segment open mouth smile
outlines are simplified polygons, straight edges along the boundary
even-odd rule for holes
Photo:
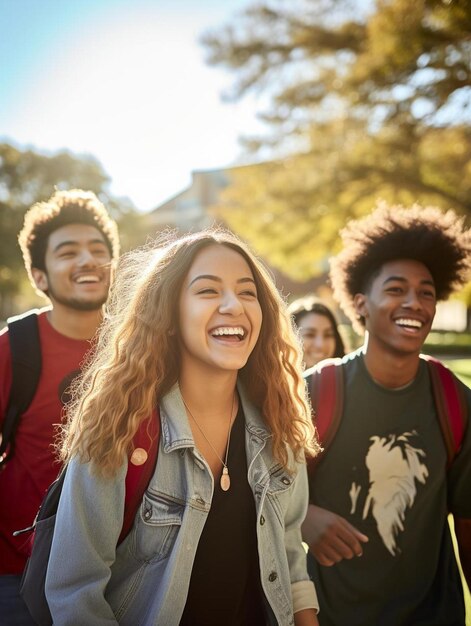
[[[244,328],[240,326],[221,326],[211,330],[210,335],[215,338],[233,342],[240,342],[245,338],[247,334]]]
[[[97,275],[91,274],[83,274],[74,278],[74,282],[78,284],[90,284],[97,283],[101,282],[101,280]]]
[[[395,324],[401,328],[409,332],[416,332],[420,330],[425,324],[421,321],[416,319],[410,318],[399,318],[395,320]]]

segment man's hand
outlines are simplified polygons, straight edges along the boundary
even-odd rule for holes
[[[368,537],[359,531],[344,518],[323,508],[313,505],[309,505],[307,514],[302,526],[303,541],[307,543],[311,552],[319,563],[324,566],[331,566],[345,559],[349,559],[363,554],[362,543],[368,542]]]

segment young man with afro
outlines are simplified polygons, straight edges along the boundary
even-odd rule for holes
[[[411,208],[381,205],[366,218],[348,223],[342,234],[344,248],[332,262],[330,277],[335,297],[358,331],[366,331],[364,347],[338,361],[335,366],[344,368],[343,408],[338,430],[310,475],[311,502],[303,528],[303,538],[309,546],[308,565],[317,589],[320,607],[319,622],[323,626],[465,625],[463,591],[447,519],[452,512],[461,560],[468,587],[471,580],[471,427],[467,427],[461,448],[447,470],[447,454],[436,411],[427,362],[419,356],[433,322],[437,303],[466,282],[471,265],[471,236],[462,219],[453,212],[415,205]],[[471,416],[471,390],[458,381],[468,412]],[[315,394],[311,371],[306,372],[311,394]]]
[[[35,394],[29,406],[21,416],[15,437],[14,453],[5,457],[0,474],[0,623],[4,626],[27,626],[34,623],[19,594],[19,585],[28,554],[28,535],[13,536],[13,532],[31,525],[47,488],[57,476],[59,467],[55,460],[53,446],[55,430],[62,417],[64,393],[79,370],[102,318],[102,310],[109,291],[111,266],[119,251],[118,228],[94,193],[80,190],[55,191],[49,200],[33,205],[26,214],[19,241],[28,275],[37,292],[48,299],[51,306],[37,314],[41,360],[41,372]],[[8,328],[0,334],[0,429],[5,419],[12,385],[12,361]]]

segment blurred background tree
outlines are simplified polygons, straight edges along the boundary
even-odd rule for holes
[[[265,136],[243,139],[248,152],[263,163],[238,170],[214,211],[274,265],[300,281],[326,270],[326,259],[338,249],[338,232],[348,218],[360,216],[372,210],[378,198],[397,203],[433,204],[471,216],[471,2],[464,0],[264,0],[248,8],[230,24],[202,35],[208,63],[233,70],[236,80],[224,97],[235,101],[251,91],[262,95],[269,108],[260,114],[268,129]]]
[[[132,204],[125,199],[111,197],[107,190],[109,178],[98,161],[89,156],[77,156],[65,151],[48,155],[2,143],[0,147],[0,231],[2,235],[2,245],[0,249],[0,320],[4,320],[10,315],[26,307],[45,304],[45,301],[36,296],[28,281],[17,239],[18,233],[22,227],[24,214],[33,203],[47,199],[53,192],[55,187],[62,189],[81,188],[95,192],[119,224],[123,250],[128,249],[143,242],[146,235],[146,217],[138,214]]]

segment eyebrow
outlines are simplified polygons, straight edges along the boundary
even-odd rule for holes
[[[59,243],[53,250],[54,253],[58,251],[63,247],[68,246],[76,246],[80,245],[78,241],[74,240],[67,240],[69,241],[64,241]],[[104,240],[100,239],[94,239],[87,242],[87,245],[91,245],[100,244],[104,245],[106,248],[106,244]]]
[[[407,283],[408,281],[405,277],[399,276],[394,276],[394,275],[389,277],[384,280],[383,285],[385,285],[389,282],[394,281],[398,281],[403,283]],[[424,279],[420,281],[420,283],[425,285],[429,285],[435,288],[435,285],[432,279]]]
[[[188,286],[188,288],[192,286],[196,281],[205,279],[214,281],[222,284],[222,279],[218,276],[207,274],[202,274],[204,275],[199,275],[192,279]],[[251,283],[255,284],[255,280],[250,277],[242,277],[235,282],[239,283]]]

